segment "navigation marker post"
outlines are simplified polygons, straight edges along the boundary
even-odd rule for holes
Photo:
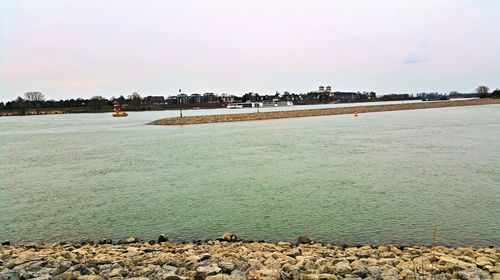
[[[182,118],[183,117],[182,110],[182,104],[178,104],[181,106],[179,106],[180,112],[180,117]],[[181,89],[179,89],[179,93],[181,93]]]

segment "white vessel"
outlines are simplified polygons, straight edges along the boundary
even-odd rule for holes
[[[238,104],[228,104],[226,107],[226,108],[231,109],[239,109],[243,108],[243,106]]]

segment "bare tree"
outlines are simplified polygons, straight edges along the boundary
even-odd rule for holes
[[[40,92],[26,92],[25,95],[26,102],[29,110],[30,109],[33,107],[35,107],[38,114],[41,104],[45,99],[45,96]]]
[[[40,92],[26,92],[25,94],[25,98],[27,101],[34,102],[40,102],[45,100],[45,96]]]
[[[476,90],[476,92],[480,98],[488,97],[489,93],[489,88],[485,86],[479,86]]]

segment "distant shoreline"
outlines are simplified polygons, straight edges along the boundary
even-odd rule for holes
[[[374,105],[336,108],[298,110],[269,112],[216,115],[193,116],[181,117],[173,117],[156,120],[148,124],[150,125],[177,125],[200,124],[228,122],[265,120],[274,119],[294,118],[332,115],[379,112],[390,111],[410,110],[438,108],[481,105],[500,104],[500,99],[474,99],[470,100],[450,101],[437,101],[416,103],[381,105]]]

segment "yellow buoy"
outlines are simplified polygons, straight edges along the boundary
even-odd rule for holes
[[[121,108],[119,102],[115,100],[114,102],[113,100],[114,112],[112,115],[114,117],[124,117],[128,116],[128,114],[122,111],[121,112]]]

